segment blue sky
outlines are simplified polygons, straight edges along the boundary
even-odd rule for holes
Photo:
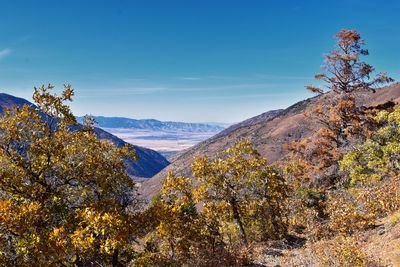
[[[359,30],[366,41],[371,54],[367,59],[379,71],[387,71],[393,78],[400,78],[400,40],[400,1],[369,1],[363,0],[324,1],[192,0],[82,1],[0,1],[0,91],[30,99],[33,86],[51,82],[60,90],[64,83],[71,83],[77,91],[72,107],[77,115],[87,114],[168,120],[207,122],[236,122],[272,109],[286,107],[311,95],[304,90],[304,86],[313,83],[313,74],[320,71],[323,54],[331,50],[334,43],[333,36],[339,29],[346,28]]]

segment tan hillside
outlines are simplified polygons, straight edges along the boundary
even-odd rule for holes
[[[333,254],[330,246],[336,241],[343,241],[340,237],[329,240],[323,240],[313,243],[302,243],[306,241],[301,238],[293,239],[292,243],[285,241],[272,242],[269,247],[263,246],[256,247],[255,262],[260,266],[315,266],[322,267],[327,265],[323,261],[324,255],[332,257],[334,261]],[[394,214],[382,219],[377,227],[360,233],[352,239],[356,248],[365,253],[365,257],[371,260],[368,266],[391,266],[395,267],[400,266],[400,226],[399,219],[394,220],[400,216],[398,212]],[[336,266],[341,266],[339,262],[330,262]]]
[[[283,146],[295,140],[312,135],[320,127],[317,123],[305,117],[304,113],[313,108],[317,103],[326,101],[326,99],[330,97],[329,93],[321,96],[311,98],[297,103],[284,110],[274,111],[268,112],[232,126],[219,134],[187,150],[174,158],[169,166],[153,177],[142,184],[141,192],[145,197],[149,197],[159,192],[162,182],[168,171],[173,170],[180,174],[189,174],[192,162],[195,157],[201,155],[205,155],[211,157],[220,151],[227,148],[236,142],[241,139],[249,139],[255,146],[258,151],[272,163],[282,158],[287,152]],[[364,105],[377,105],[390,101],[399,102],[400,98],[400,83],[397,83],[379,90],[374,93],[367,93],[360,98]]]

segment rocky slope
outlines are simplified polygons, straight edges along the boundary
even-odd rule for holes
[[[139,159],[136,161],[130,159],[126,161],[127,168],[127,172],[138,180],[151,177],[167,166],[169,163],[162,155],[157,152],[153,150],[138,146],[134,146]],[[2,112],[4,108],[9,108],[15,105],[21,106],[25,104],[34,105],[26,100],[21,98],[15,97],[11,95],[0,93],[0,112]],[[122,146],[126,144],[123,140],[99,128],[95,128],[95,132],[100,139],[104,139],[109,140],[118,146]]]
[[[230,127],[219,134],[187,150],[175,157],[171,159],[172,164],[158,174],[143,183],[142,190],[143,195],[149,197],[159,192],[163,179],[169,170],[173,170],[180,174],[190,175],[191,164],[196,156],[204,155],[212,157],[222,150],[227,148],[242,138],[251,140],[260,153],[269,160],[270,163],[275,162],[285,156],[287,152],[284,145],[296,140],[309,136],[316,132],[320,126],[318,123],[305,117],[304,113],[310,110],[317,104],[324,104],[330,96],[329,94],[319,96],[311,98],[297,103],[283,110],[271,111],[255,117]],[[364,105],[375,105],[383,103],[390,100],[396,102],[400,99],[400,84],[398,83],[379,90],[375,93],[365,93],[360,98]]]

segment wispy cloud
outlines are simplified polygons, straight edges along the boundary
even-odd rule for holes
[[[21,44],[26,42],[30,40],[30,39],[33,37],[29,34],[22,36],[18,39],[16,41],[17,44]]]
[[[292,96],[294,94],[286,93],[269,93],[265,94],[250,94],[232,95],[212,96],[206,96],[196,97],[196,99],[218,99],[222,100],[233,99],[251,99],[256,98],[254,99],[265,98],[279,98]]]
[[[307,77],[303,76],[292,76],[278,75],[274,75],[259,73],[255,74],[254,75],[254,76],[261,79],[272,80],[309,80],[314,78],[311,76]]]
[[[185,92],[208,91],[223,91],[244,90],[250,90],[261,89],[274,88],[278,86],[280,84],[270,83],[247,83],[243,84],[234,84],[220,85],[214,86],[192,87],[170,87],[169,89],[170,91]]]
[[[125,96],[142,95],[153,94],[158,92],[167,90],[167,88],[163,87],[139,87],[119,88],[115,88],[109,87],[111,88],[84,88],[80,91],[83,92],[78,95],[81,97],[91,97],[89,98],[98,97],[108,97],[113,96],[111,97],[120,96]]]
[[[120,87],[115,87],[111,85],[108,87],[89,87],[81,86],[80,97],[91,97],[122,96],[145,95],[176,92],[185,93],[208,92],[225,92],[229,93],[234,91],[238,92],[242,91],[247,93],[240,95],[251,95],[250,92],[258,91],[263,89],[280,88],[280,84],[270,83],[245,83],[243,84],[233,84],[209,86],[193,87],[181,87],[164,85],[158,86],[142,86]],[[253,95],[249,97],[256,97],[259,95]],[[216,96],[217,98],[222,96]],[[224,96],[221,97],[225,98]]]
[[[4,49],[0,50],[0,60],[1,60],[10,55],[11,53],[11,49],[5,48],[7,49]]]
[[[277,75],[262,73],[252,73],[254,74],[242,75],[229,76],[225,75],[217,75],[195,76],[186,76],[178,77],[178,79],[183,80],[209,80],[232,81],[246,81],[267,80],[276,80],[280,81],[291,80],[309,80],[314,78],[311,76],[295,76],[281,75]]]
[[[199,77],[180,77],[177,79],[184,80],[192,81],[197,80],[201,80],[201,78]]]

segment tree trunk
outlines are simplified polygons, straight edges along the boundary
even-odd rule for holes
[[[83,267],[84,266],[80,259],[79,255],[76,255],[76,259],[74,261],[74,265],[78,267]]]
[[[114,267],[116,267],[120,266],[119,261],[118,262],[119,253],[118,249],[115,249],[113,254],[112,261],[112,266]]]
[[[231,199],[230,203],[232,210],[233,214],[233,218],[235,222],[238,226],[239,227],[239,231],[242,241],[245,245],[248,245],[247,235],[244,228],[243,223],[242,223],[240,214],[238,209],[237,202],[235,199]]]

